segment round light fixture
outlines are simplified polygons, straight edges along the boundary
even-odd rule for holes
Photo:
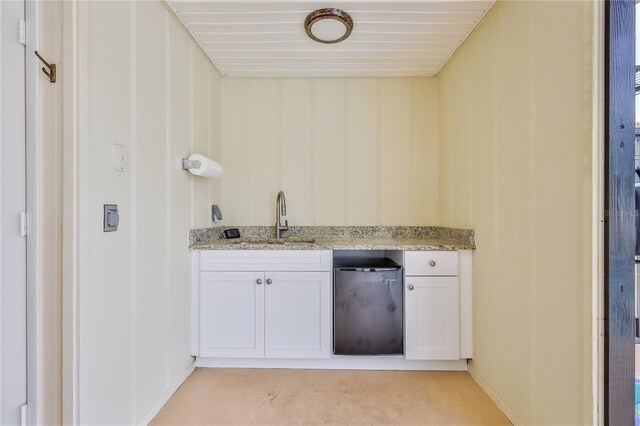
[[[307,16],[304,23],[306,33],[312,39],[318,42],[328,44],[338,43],[348,38],[352,31],[353,27],[353,20],[347,13],[339,9],[333,8],[326,8],[314,11]]]

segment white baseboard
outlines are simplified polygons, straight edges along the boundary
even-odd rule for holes
[[[498,407],[507,417],[514,425],[522,425],[524,424],[515,413],[498,395],[495,391],[470,364],[468,367],[468,372],[472,377],[478,384],[488,395],[494,402]]]
[[[185,380],[189,377],[196,367],[196,363],[194,360],[189,366],[181,376],[176,380],[156,403],[147,413],[143,418],[138,424],[147,426],[159,412]]]
[[[257,359],[223,358],[206,358],[198,357],[196,361],[197,367],[220,368],[272,368],[295,369],[339,369],[362,370],[422,370],[445,371],[467,371],[467,359],[457,360],[429,361],[407,360],[400,356],[373,356],[369,357],[361,356],[332,356],[331,358],[321,359],[273,359],[261,358]]]

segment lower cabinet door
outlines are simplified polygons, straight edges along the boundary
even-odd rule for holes
[[[265,356],[269,358],[329,358],[331,351],[331,277],[330,272],[265,272]]]
[[[264,357],[264,309],[265,287],[263,272],[202,272],[201,276],[200,291],[200,348],[202,357],[209,357],[260,358]]]
[[[446,360],[459,359],[459,342],[460,338],[459,325],[459,288],[458,277],[416,277],[406,276],[405,281],[405,359],[422,360]]]

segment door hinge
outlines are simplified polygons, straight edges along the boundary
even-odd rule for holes
[[[24,212],[20,212],[20,236],[24,236],[23,237],[27,236],[27,212],[23,211]]]
[[[24,19],[20,18],[19,21],[19,39],[20,43],[26,46],[26,23]]]
[[[22,425],[20,426],[27,426],[28,424],[28,404],[25,404],[20,407],[21,420],[20,424]]]

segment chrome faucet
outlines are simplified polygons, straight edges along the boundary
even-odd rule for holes
[[[279,191],[277,195],[276,204],[276,222],[275,226],[276,230],[276,238],[281,238],[281,232],[288,230],[288,222],[286,219],[284,226],[281,223],[281,215],[286,217],[286,202],[285,195],[283,191]]]

